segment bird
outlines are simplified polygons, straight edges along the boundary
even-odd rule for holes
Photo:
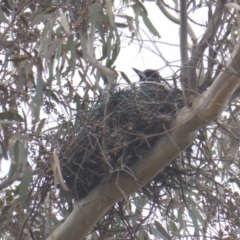
[[[146,81],[151,82],[159,82],[164,79],[160,75],[157,70],[150,69],[144,70],[146,71],[141,71],[137,69],[133,68],[132,68],[137,74],[139,77],[140,78],[139,81],[142,82]]]
[[[140,88],[141,92],[148,95],[159,94],[159,92],[162,92],[167,93],[169,89],[168,83],[166,82],[164,78],[161,77],[157,70],[149,69],[143,71],[137,70],[139,69],[132,68],[137,74],[139,77]]]

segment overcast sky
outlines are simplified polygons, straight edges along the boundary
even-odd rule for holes
[[[173,23],[169,20],[163,15],[158,7],[155,2],[145,2],[144,6],[147,7],[148,15],[155,27],[159,32],[162,38],[153,37],[142,23],[141,26],[150,38],[145,37],[143,48],[140,49],[138,45],[133,43],[127,45],[131,40],[125,40],[125,43],[121,45],[121,51],[119,56],[115,64],[117,70],[125,72],[131,80],[136,80],[136,75],[132,68],[132,67],[136,68],[140,70],[151,69],[159,69],[162,76],[167,77],[171,76],[174,70],[168,67],[166,67],[166,63],[161,58],[160,54],[172,65],[180,65],[179,34],[179,25]],[[205,25],[207,18],[207,8],[203,8],[195,11],[191,13],[191,17],[197,22]],[[197,37],[200,37],[203,33],[203,29],[195,24],[190,23]],[[152,43],[146,44],[151,39],[155,40],[157,48]],[[130,9],[128,12],[129,15],[134,14]],[[178,16],[176,13],[175,15],[177,18]],[[188,43],[191,43],[190,39]],[[144,37],[144,33],[142,36]]]

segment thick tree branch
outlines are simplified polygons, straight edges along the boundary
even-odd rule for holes
[[[223,69],[209,89],[194,100],[190,108],[185,107],[179,113],[176,119],[171,125],[169,130],[156,144],[150,153],[143,159],[139,159],[130,169],[129,173],[124,171],[116,173],[109,181],[104,184],[100,184],[93,189],[82,201],[76,203],[74,209],[67,219],[46,239],[49,240],[63,240],[68,239],[70,240],[83,239],[87,234],[109,209],[118,201],[142,188],[171,162],[175,158],[185,149],[191,144],[196,135],[196,130],[208,124],[216,118],[224,110],[232,95],[238,86],[240,81],[238,74],[238,69],[240,69],[240,49],[238,43],[236,48],[225,68]]]

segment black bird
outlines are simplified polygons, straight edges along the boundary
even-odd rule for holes
[[[157,70],[148,69],[144,71],[141,71],[137,69],[134,68],[132,69],[136,72],[140,79],[139,81],[141,82],[145,81],[154,82],[159,82],[164,79],[160,76],[160,75]]]

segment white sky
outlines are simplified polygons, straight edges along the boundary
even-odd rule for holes
[[[136,68],[140,70],[151,69],[156,69],[160,70],[160,74],[164,77],[169,77],[173,73],[169,67],[164,68],[166,64],[159,55],[158,50],[154,47],[152,43],[149,43],[148,46],[153,52],[148,49],[142,48],[140,50],[138,44],[130,44],[128,47],[126,44],[122,44],[120,55],[115,63],[117,69],[115,70],[124,71],[130,79],[135,78],[136,75],[132,68]],[[144,6],[145,6],[148,12],[148,16],[160,34],[162,38],[152,37],[151,35],[143,23],[141,26],[148,36],[153,39],[157,42],[157,46],[161,54],[165,57],[168,62],[172,62],[177,61],[176,63],[171,63],[174,65],[180,65],[179,32],[180,25],[173,23],[169,20],[163,15],[158,7],[155,2],[145,2]],[[190,14],[193,16],[194,20],[198,19],[198,23],[205,24],[207,21],[207,8],[202,8]],[[196,25],[189,22],[191,25],[197,37],[201,36],[203,32],[202,28]],[[146,42],[144,42],[144,46],[146,46]],[[129,9],[129,16],[131,13]],[[150,40],[147,37],[146,40]],[[174,16],[178,17],[177,14]]]

